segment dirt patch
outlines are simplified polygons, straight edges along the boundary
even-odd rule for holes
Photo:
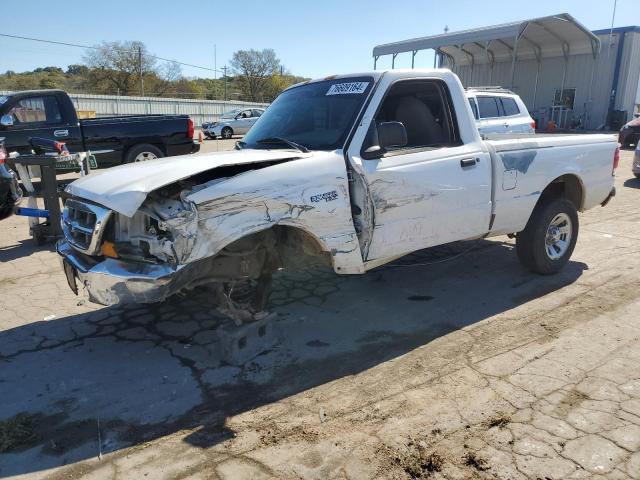
[[[262,444],[267,445],[275,445],[285,438],[289,440],[294,438],[309,442],[315,442],[318,438],[318,432],[305,426],[300,425],[289,428],[285,428],[281,427],[275,423],[271,423],[262,430],[259,437]]]
[[[576,408],[585,401],[589,399],[588,395],[582,392],[572,389],[564,393],[564,396],[558,404],[554,407],[554,413],[558,415],[566,416],[571,410]]]
[[[34,420],[32,416],[25,413],[19,413],[19,414],[0,422],[0,453],[4,453],[16,450],[30,445],[35,440],[36,436],[34,432]]]
[[[479,471],[484,471],[489,469],[490,467],[488,464],[487,460],[479,456],[473,452],[468,452],[463,458],[465,465],[469,466]]]
[[[412,478],[426,478],[435,472],[439,472],[442,470],[444,463],[444,459],[436,452],[427,453],[424,451],[420,451],[419,455],[405,458],[401,465],[404,471]]]
[[[403,472],[411,479],[424,479],[429,477],[436,472],[441,472],[445,465],[445,460],[444,456],[428,446],[425,441],[415,441],[411,440],[407,443],[406,448],[396,449],[383,445],[379,446],[377,450],[377,455],[378,459],[386,458],[386,467],[382,467],[384,472],[388,473],[389,468],[393,469],[396,468]]]
[[[499,411],[496,415],[491,417],[482,424],[488,429],[496,427],[502,429],[503,429],[511,422],[511,417]]]

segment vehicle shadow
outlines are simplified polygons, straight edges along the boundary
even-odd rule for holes
[[[0,246],[0,264],[3,263],[10,262],[15,259],[28,257],[38,252],[45,251],[55,252],[55,242],[53,241],[43,244],[39,244],[32,238],[24,240],[19,240],[15,243],[10,245]],[[28,230],[30,228],[25,220],[24,230]]]
[[[640,189],[640,179],[636,178],[632,178],[625,180],[626,181],[622,184],[626,187],[631,188]]]
[[[215,334],[221,320],[212,313],[206,290],[158,304],[107,308],[90,313],[28,324],[0,333],[0,388],[3,392],[0,419],[25,418],[27,435],[8,446],[0,457],[0,477],[39,471],[76,462],[157,438],[185,429],[194,429],[184,440],[195,446],[210,447],[234,435],[225,425],[226,418],[266,405],[345,376],[357,374],[442,337],[574,283],[588,266],[572,261],[556,276],[539,276],[523,271],[509,243],[482,240],[475,242],[463,242],[418,252],[363,276],[341,277],[319,270],[279,276],[272,297],[272,308],[278,315],[272,323],[277,341],[269,343],[259,355],[240,365],[229,364],[220,354],[226,348]],[[102,432],[98,446],[97,431]]]

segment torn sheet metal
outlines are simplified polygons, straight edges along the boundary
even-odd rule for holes
[[[93,201],[130,217],[134,215],[149,193],[162,187],[197,174],[220,167],[290,159],[295,160],[311,155],[292,151],[244,150],[242,151],[220,152],[196,156],[190,155],[171,157],[124,165],[93,173],[68,185],[65,191],[71,195]]]
[[[324,249],[332,255],[334,267],[339,273],[363,273],[363,264],[359,244],[352,219],[346,171],[343,157],[335,152],[317,152],[299,161],[279,164],[254,172],[247,172],[186,195],[185,200],[195,206],[196,212],[192,218],[181,219],[180,228],[194,240],[192,249],[182,251],[181,262],[189,263],[211,255],[238,239],[276,225],[295,227],[305,231],[317,239]],[[177,226],[173,220],[166,220],[166,224],[171,228]]]

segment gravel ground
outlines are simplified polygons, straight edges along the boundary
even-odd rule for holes
[[[624,152],[617,178],[618,196],[607,206],[581,214],[580,238],[572,260],[560,274],[542,278],[521,269],[509,238],[449,245],[416,253],[393,268],[382,268],[361,277],[339,277],[322,270],[278,277],[271,305],[277,316],[270,323],[258,357],[229,356],[224,332],[203,291],[157,305],[106,308],[86,302],[70,293],[52,247],[37,247],[27,235],[26,219],[14,217],[0,223],[0,400],[0,477],[109,479],[114,478],[315,478],[580,479],[585,478],[640,479],[640,275],[639,182],[630,176],[631,152]],[[205,141],[203,152],[232,147],[233,142]]]

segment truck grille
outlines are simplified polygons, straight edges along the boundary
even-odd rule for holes
[[[76,249],[88,255],[101,255],[101,241],[105,226],[111,215],[112,211],[103,207],[93,204],[76,200],[70,199],[65,202],[65,207],[62,216],[62,227],[66,240]]]

